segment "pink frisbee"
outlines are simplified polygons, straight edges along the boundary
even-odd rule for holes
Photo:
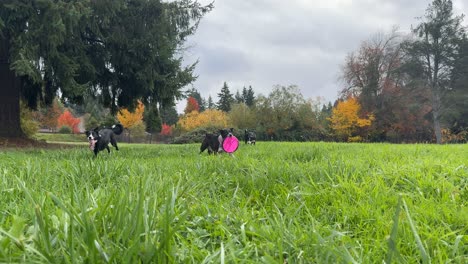
[[[239,145],[239,141],[238,140],[235,136],[231,136],[224,139],[222,146],[225,152],[230,153],[232,153],[236,151]]]

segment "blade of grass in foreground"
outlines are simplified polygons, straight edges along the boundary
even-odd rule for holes
[[[26,183],[19,179],[23,177],[20,174],[20,178],[15,176],[19,187],[34,206],[35,214],[35,223],[39,227],[38,240],[39,242],[43,243],[42,247],[41,247],[35,251],[40,252],[40,256],[44,257],[50,262],[52,262],[53,258],[51,254],[51,248],[52,248],[50,240],[48,223],[43,214],[42,211],[43,206],[41,207],[30,191],[26,186]]]
[[[393,255],[398,253],[398,251],[396,247],[396,241],[398,232],[399,218],[401,210],[402,198],[400,194],[398,201],[398,202],[395,213],[393,219],[393,224],[390,236],[388,240],[388,250],[387,255],[385,261],[387,264],[391,263]]]
[[[411,229],[415,238],[422,257],[422,261],[424,264],[429,263],[431,262],[429,257],[420,238],[418,234],[415,226],[410,215],[408,208],[404,199],[402,199],[403,206],[405,210]]]

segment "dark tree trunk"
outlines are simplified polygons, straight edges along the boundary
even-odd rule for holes
[[[7,34],[0,34],[0,137],[6,137],[10,138],[17,137],[24,137],[20,124],[20,83],[19,79],[11,69],[10,71],[9,50],[10,45]]]
[[[433,123],[434,131],[436,138],[436,143],[438,144],[442,144],[442,137],[440,119],[440,115],[441,101],[439,91],[434,89],[433,91],[432,100],[432,107]]]

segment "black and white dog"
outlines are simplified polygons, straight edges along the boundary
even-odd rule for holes
[[[223,152],[223,148],[222,145],[225,138],[233,136],[233,128],[229,128],[231,129],[223,129],[219,130],[219,134],[215,134],[209,133],[206,134],[205,137],[202,142],[200,149],[200,154],[207,149],[208,149],[208,154],[216,154],[220,152]]]
[[[255,132],[251,131],[249,131],[246,129],[245,128],[244,138],[245,144],[250,144],[255,145],[256,141],[256,136]]]
[[[110,142],[114,146],[116,150],[119,150],[117,144],[115,137],[115,135],[120,135],[123,131],[123,127],[120,123],[115,125],[113,125],[111,129],[106,128],[101,129],[97,128],[91,131],[85,131],[89,144],[90,150],[94,152],[95,157],[97,156],[98,152],[107,149],[108,153],[110,153],[110,149],[108,145]]]

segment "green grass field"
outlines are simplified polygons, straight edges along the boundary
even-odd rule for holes
[[[305,143],[270,143],[258,142],[256,146],[241,146],[234,156],[198,154],[199,145],[120,145],[121,151],[109,154],[101,152],[96,160],[85,145],[64,150],[0,150],[0,262],[43,263],[320,263],[468,263],[468,145],[416,145]]]
[[[49,142],[78,142],[85,142],[86,138],[86,137],[83,133],[81,134],[70,134],[50,133],[38,133],[33,137],[37,140],[41,140]]]

